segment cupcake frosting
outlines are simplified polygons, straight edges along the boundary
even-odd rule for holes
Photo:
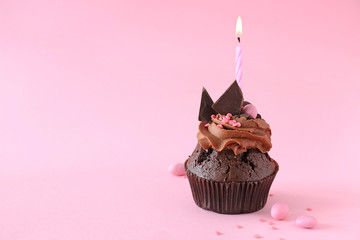
[[[264,153],[268,152],[272,147],[271,140],[271,130],[269,125],[265,120],[260,118],[256,119],[248,119],[245,117],[240,117],[218,114],[217,116],[213,116],[210,123],[200,122],[199,129],[197,136],[197,140],[203,149],[207,149],[212,148],[221,151],[225,148],[231,149],[236,155],[247,151],[247,149],[252,149],[256,148]]]

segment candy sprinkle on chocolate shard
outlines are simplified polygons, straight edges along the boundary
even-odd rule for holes
[[[210,96],[206,89],[203,87],[202,91],[202,95],[200,107],[198,120],[200,121],[207,122],[211,122],[211,115],[216,115],[216,113],[214,109],[212,108],[213,102],[213,101]]]
[[[217,112],[221,114],[226,115],[227,113],[231,113],[233,115],[240,115],[243,101],[243,95],[241,90],[236,80],[234,82],[212,106],[213,109]]]

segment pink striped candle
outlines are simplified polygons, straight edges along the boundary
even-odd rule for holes
[[[242,21],[240,17],[240,15],[237,20],[236,29],[236,36],[238,41],[238,45],[236,48],[236,79],[240,87],[241,89],[242,87],[242,48],[240,44],[240,37],[242,33]]]

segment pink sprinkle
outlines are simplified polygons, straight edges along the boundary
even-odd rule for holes
[[[263,238],[263,237],[257,234],[256,235],[255,233],[254,238],[258,239]]]
[[[222,118],[222,120],[224,123],[228,123],[230,119],[229,117],[225,116]]]
[[[312,208],[306,208],[307,211],[312,211]]]
[[[229,120],[229,124],[233,126],[235,126],[233,125],[237,123],[236,120]]]
[[[272,230],[277,230],[280,229],[274,226],[272,226]]]
[[[268,224],[270,225],[274,225],[274,223],[269,221]]]
[[[258,218],[259,222],[266,222],[266,220],[265,219],[259,218],[259,220]]]
[[[230,113],[229,112],[226,116],[230,118],[231,116],[232,118],[232,114]]]
[[[216,235],[222,235],[222,233],[218,231],[216,231]]]
[[[219,117],[219,120],[222,121],[224,119],[221,117]]]
[[[244,227],[240,225],[236,225],[237,228],[240,229]]]
[[[283,238],[279,238],[279,240],[286,240]]]
[[[182,177],[185,179],[187,179],[187,176],[185,175]]]
[[[208,123],[204,125],[206,126],[204,127],[208,127],[209,125],[209,123]]]
[[[270,192],[269,196],[272,197],[275,195],[271,193]]]
[[[234,120],[230,120],[229,123],[231,125],[235,127],[240,127],[241,125],[241,123]]]
[[[215,118],[216,116],[215,115],[211,115],[211,118]]]
[[[222,129],[223,129],[223,126],[220,124],[217,125],[217,126]]]

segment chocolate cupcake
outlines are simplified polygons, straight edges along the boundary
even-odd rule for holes
[[[214,104],[204,87],[201,102],[199,117],[200,122],[199,131],[197,135],[198,143],[193,153],[185,162],[185,168],[195,202],[199,207],[219,213],[229,214],[248,213],[260,210],[266,203],[269,190],[279,168],[277,163],[269,156],[268,152],[271,148],[271,132],[270,127],[266,122],[257,112],[255,107],[248,102],[243,101],[243,96],[236,80]]]

